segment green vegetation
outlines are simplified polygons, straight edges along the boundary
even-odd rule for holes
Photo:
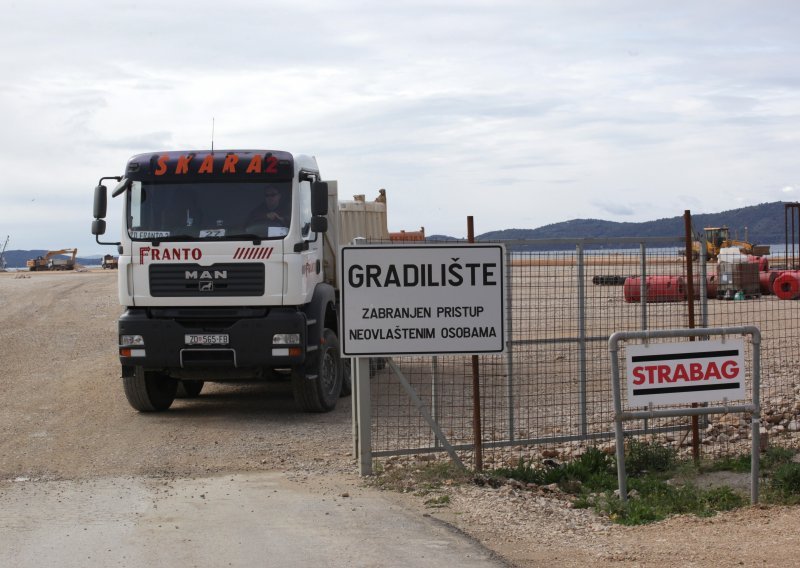
[[[442,507],[447,505],[450,503],[450,499],[449,495],[440,495],[426,500],[425,504],[430,507]]]
[[[577,487],[591,488],[591,490],[599,491],[616,488],[617,482],[615,461],[608,455],[596,448],[591,448],[575,460],[554,467],[542,466],[534,466],[521,460],[515,468],[501,468],[494,470],[493,474],[500,477],[517,480],[538,485],[558,484],[564,490]]]
[[[556,486],[571,499],[575,508],[590,508],[620,524],[633,525],[655,522],[676,514],[692,514],[703,517],[745,506],[750,502],[749,489],[727,487],[724,482],[718,486],[702,487],[700,480],[705,476],[725,472],[746,476],[750,473],[750,455],[733,456],[697,464],[690,460],[679,460],[676,450],[662,444],[631,439],[627,441],[625,456],[629,495],[626,506],[619,500],[616,458],[597,448],[590,448],[577,458],[563,463],[546,460],[544,464],[521,460],[515,466],[495,469],[478,475],[458,467],[448,460],[440,461],[427,457],[396,463],[378,464],[374,484],[381,488],[413,493],[424,498],[427,507],[447,507],[450,503],[449,486],[472,483],[498,487],[514,479],[520,489],[529,483],[538,486]],[[795,452],[784,448],[769,448],[761,457],[760,502],[776,504],[800,504],[800,463],[794,463]]]
[[[615,492],[618,484],[615,459],[595,448],[591,448],[575,460],[550,466],[519,462],[515,468],[498,468],[491,473],[495,476],[540,485],[557,484],[561,490],[574,496],[574,507],[591,508],[621,524],[634,525],[658,521],[677,514],[692,514],[703,517],[748,505],[750,496],[726,486],[703,489],[694,483],[701,474],[712,472],[727,471],[745,474],[750,471],[750,456],[737,456],[699,465],[678,460],[676,451],[664,445],[630,439],[627,444],[625,458],[629,496],[626,507]],[[763,480],[762,502],[793,504],[800,503],[800,465],[791,461],[794,454],[790,449],[770,448],[762,458],[760,466]]]
[[[770,448],[761,463],[763,468],[767,469],[771,474],[766,478],[764,497],[765,501],[775,503],[797,505],[800,501],[800,463],[793,462],[794,452],[781,448]]]
[[[450,499],[448,495],[439,494],[443,487],[459,484],[469,483],[472,479],[472,474],[468,471],[457,466],[451,461],[441,461],[429,460],[422,463],[413,463],[396,466],[389,464],[377,467],[374,482],[379,488],[414,494],[421,497],[430,497],[424,502],[430,507],[441,507],[449,504]]]
[[[640,475],[653,472],[668,472],[674,470],[677,462],[677,453],[674,449],[660,444],[643,442],[636,439],[630,439],[627,445],[625,455],[625,466],[626,472],[630,475]]]

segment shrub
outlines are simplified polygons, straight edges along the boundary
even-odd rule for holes
[[[769,488],[772,491],[785,502],[792,503],[800,502],[800,464],[796,463],[783,463],[777,467],[770,477]]]
[[[677,456],[676,450],[654,442],[642,442],[632,437],[628,442],[626,450],[625,464],[625,468],[628,474],[633,475],[639,475],[644,473],[661,472],[666,472],[671,470],[675,467]]]

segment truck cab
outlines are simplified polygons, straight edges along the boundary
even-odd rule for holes
[[[131,405],[139,411],[167,410],[176,396],[197,397],[205,381],[265,380],[279,375],[290,375],[296,400],[302,410],[320,412],[332,410],[342,392],[344,369],[338,349],[338,298],[333,275],[325,272],[324,243],[337,249],[336,235],[328,235],[329,199],[333,188],[333,209],[337,206],[336,183],[323,182],[314,157],[267,150],[153,152],[131,157],[122,176],[103,177],[95,190],[93,233],[100,244],[116,244],[119,250],[118,298],[125,309],[119,320],[119,352],[124,390]],[[118,181],[111,197],[123,199],[123,224],[119,243],[99,242],[105,231],[107,190],[102,181],[110,179]]]

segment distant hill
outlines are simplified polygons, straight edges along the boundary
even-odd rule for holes
[[[684,232],[683,215],[674,217],[638,223],[616,222],[593,219],[576,219],[548,225],[534,229],[507,229],[485,233],[475,238],[479,240],[547,239],[564,238],[657,237],[683,236]],[[759,244],[781,244],[785,242],[785,202],[773,202],[710,214],[702,214],[692,215],[693,230],[698,231],[707,226],[729,226],[731,237]],[[795,229],[800,233],[800,226]]]

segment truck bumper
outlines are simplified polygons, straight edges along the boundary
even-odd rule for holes
[[[137,366],[160,370],[178,378],[201,377],[209,379],[255,378],[263,375],[263,369],[297,366],[305,360],[306,348],[307,321],[304,313],[290,308],[132,308],[124,311],[119,320],[120,361],[123,367],[123,375]],[[228,343],[208,345],[190,344],[186,337],[192,335],[224,337]],[[297,334],[300,343],[290,345],[274,342],[275,334]],[[141,336],[142,345],[123,342],[122,336]]]

